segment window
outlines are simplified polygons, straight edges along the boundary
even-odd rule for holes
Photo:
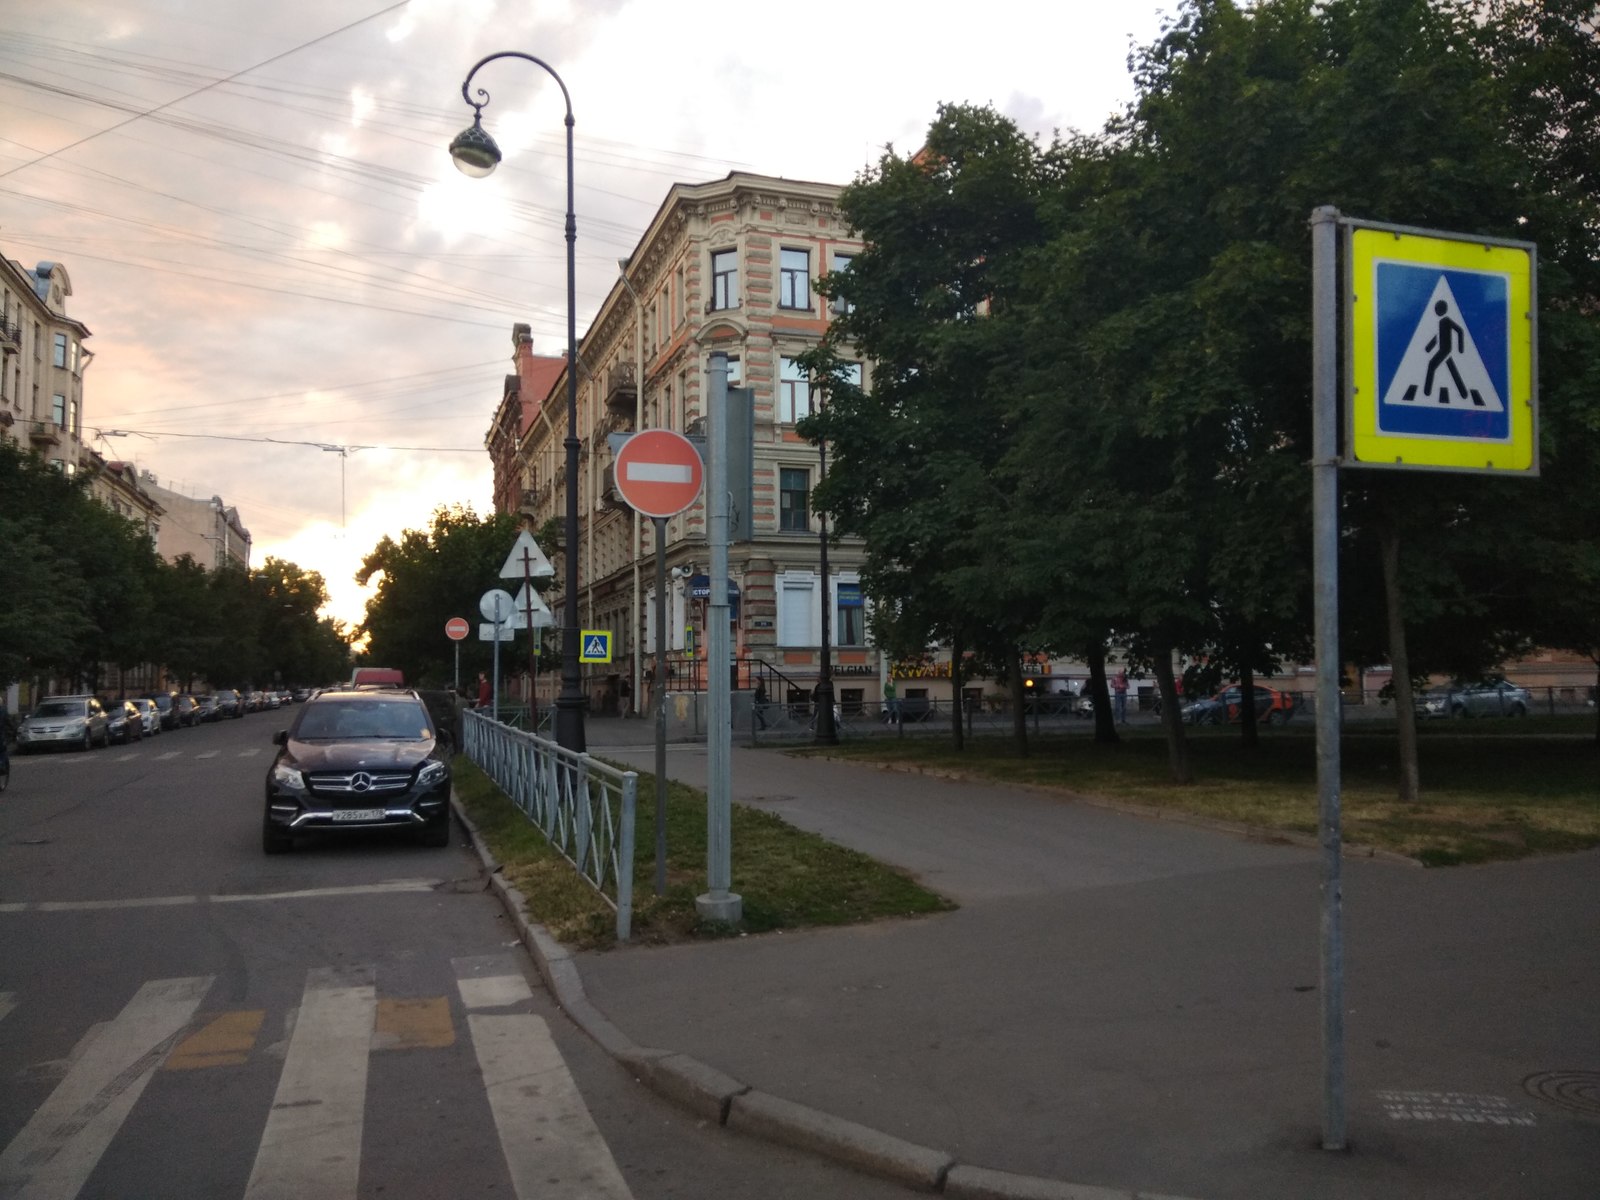
[[[67,408],[65,395],[57,393],[52,396],[51,419],[56,426],[65,427],[67,420]]]
[[[780,531],[809,533],[810,527],[808,507],[809,485],[809,471],[805,469],[780,468],[779,525]]]
[[[57,332],[53,336],[53,355],[52,362],[55,367],[64,368],[68,365],[67,358],[67,348],[68,340],[66,334]]]
[[[813,616],[815,583],[814,578],[786,576],[781,579],[779,598],[779,619],[778,644],[785,646],[810,646],[818,644],[819,640],[813,630]]]
[[[835,253],[831,257],[831,272],[836,274],[847,272],[850,268],[854,255]],[[855,306],[842,297],[836,296],[830,303],[830,310],[836,314],[843,314],[853,311]]]
[[[737,250],[714,251],[711,256],[712,290],[710,311],[729,309],[739,307],[737,260]]]
[[[845,381],[859,389],[862,385],[863,378],[862,363],[849,363],[844,366],[844,375]]]
[[[782,249],[780,253],[780,284],[779,307],[789,309],[809,309],[811,305],[810,282],[810,254],[808,250]]]
[[[835,586],[836,611],[835,630],[835,645],[852,647],[865,645],[864,610],[859,582],[840,581]]]
[[[793,424],[812,412],[809,379],[797,360],[783,356],[780,360],[780,370],[778,404],[778,421],[782,424]]]

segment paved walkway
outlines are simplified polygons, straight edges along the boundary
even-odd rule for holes
[[[733,797],[907,870],[961,905],[954,913],[850,928],[577,956],[587,998],[635,1043],[679,1051],[761,1090],[984,1167],[1128,1192],[1202,1198],[1592,1198],[1600,1186],[1600,852],[1490,867],[1429,871],[1382,861],[1345,860],[1349,1154],[1318,1150],[1322,1097],[1318,978],[1319,874],[1315,852],[1109,810],[1035,792],[951,781],[735,747]],[[648,722],[591,722],[590,750],[653,772]],[[671,747],[672,777],[704,787],[705,746]],[[1095,1196],[1067,1188],[1038,1195]]]

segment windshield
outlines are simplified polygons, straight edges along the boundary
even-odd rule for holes
[[[34,715],[38,717],[51,718],[81,716],[85,710],[82,701],[48,701],[41,704],[35,711]]]
[[[425,711],[419,704],[351,700],[317,704],[303,711],[294,734],[299,740],[340,740],[373,739],[424,740],[433,736]]]

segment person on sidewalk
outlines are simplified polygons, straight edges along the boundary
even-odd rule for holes
[[[885,681],[883,688],[883,694],[885,721],[892,725],[900,725],[900,705],[896,686],[892,678]]]
[[[632,690],[631,681],[625,673],[619,682],[619,704],[620,716],[624,719],[631,717],[632,699]]]
[[[767,726],[765,711],[768,701],[768,696],[763,679],[757,679],[752,699],[753,714],[759,730],[765,730]]]
[[[492,688],[485,672],[480,672],[478,677],[477,708],[489,708],[493,698]]]
[[[1116,724],[1127,724],[1127,700],[1128,682],[1126,668],[1119,670],[1112,682],[1112,687],[1114,699],[1114,708]]]

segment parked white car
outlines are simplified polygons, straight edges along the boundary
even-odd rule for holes
[[[41,701],[34,711],[19,724],[16,734],[17,749],[24,753],[54,745],[86,750],[95,745],[104,746],[109,742],[108,719],[98,699],[87,695],[51,697]]]

